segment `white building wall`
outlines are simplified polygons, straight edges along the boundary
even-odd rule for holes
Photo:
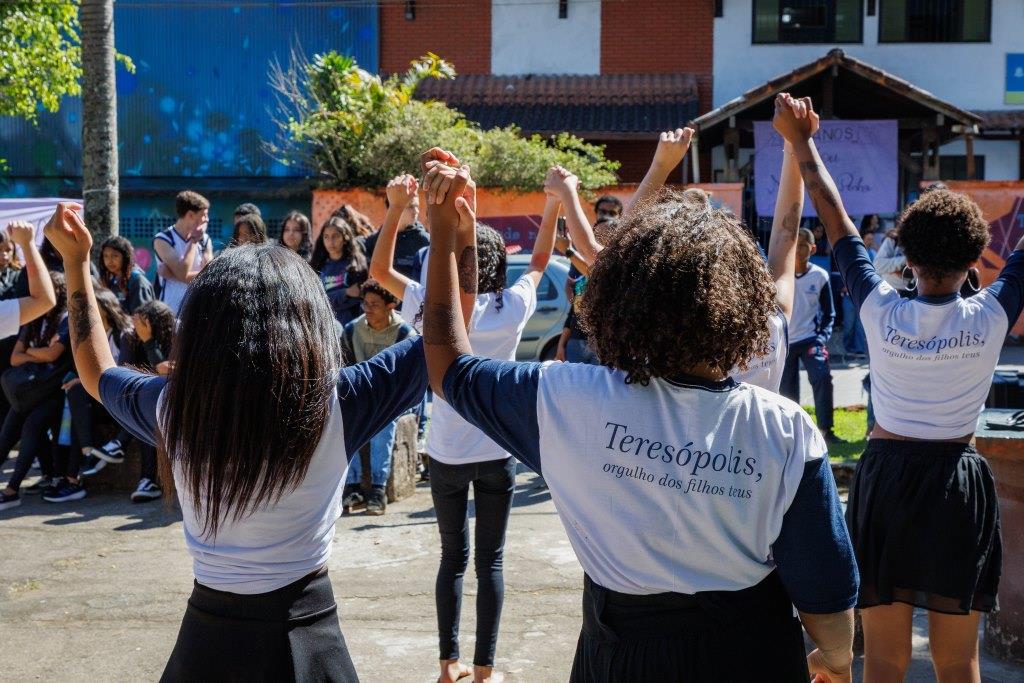
[[[752,43],[752,0],[724,0],[723,17],[714,19],[713,107],[718,107],[748,90],[822,56],[834,47],[840,47],[848,54],[900,77],[959,107],[970,110],[1020,109],[1020,105],[1004,105],[1006,58],[1007,52],[1024,52],[1024,0],[992,0],[991,42],[934,44],[878,42],[878,16],[863,18],[863,44],[765,45]],[[975,142],[975,152],[986,156],[985,180],[1019,180],[1019,143],[1015,141],[980,141]],[[943,145],[942,152],[948,154],[965,154],[963,141]]]
[[[600,73],[601,25],[601,6],[599,2],[580,2],[569,0],[567,19],[558,19],[558,2],[525,3],[521,0],[492,0],[492,47],[491,72],[498,75],[557,74],[595,75]]]

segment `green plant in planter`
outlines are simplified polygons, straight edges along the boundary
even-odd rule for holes
[[[486,130],[443,103],[418,101],[412,95],[424,78],[453,78],[453,67],[433,53],[414,61],[407,73],[382,79],[359,68],[353,58],[331,52],[308,60],[294,52],[289,67],[272,64],[270,80],[278,95],[279,142],[265,144],[269,152],[283,163],[301,165],[317,173],[329,186],[382,186],[396,174],[415,171],[420,153],[435,144],[451,151],[471,166],[478,185],[516,190],[534,190],[541,186],[548,168],[558,163],[577,173],[584,188],[597,188],[615,183],[619,164],[604,157],[604,146],[590,144],[566,132],[546,139],[538,135],[524,137],[516,126]]]

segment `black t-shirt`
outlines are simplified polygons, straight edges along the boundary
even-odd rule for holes
[[[419,250],[430,245],[429,234],[421,223],[417,222],[397,232],[393,265],[396,270],[414,281],[419,281],[422,262],[418,257]],[[379,237],[379,231],[366,238],[365,249],[368,261],[371,259]]]
[[[587,280],[575,266],[571,266],[568,275],[569,279],[575,283],[570,309],[565,325],[570,329],[570,338],[575,338],[586,339],[586,334],[579,325],[577,306],[586,288]]]

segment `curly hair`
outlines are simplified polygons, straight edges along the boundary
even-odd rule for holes
[[[652,377],[671,378],[700,365],[729,374],[736,366],[744,370],[750,359],[769,352],[769,318],[776,310],[776,292],[765,263],[749,233],[732,213],[712,206],[706,193],[691,190],[682,193],[666,190],[619,222],[617,229],[594,263],[580,307],[580,320],[602,364],[625,371],[628,383],[647,384]]]
[[[499,312],[503,307],[503,292],[507,285],[507,249],[503,238],[499,232],[485,224],[477,222],[476,229],[476,236],[478,263],[478,294],[491,293],[496,294],[495,307]]]
[[[55,271],[49,272],[56,298],[56,304],[49,312],[27,324],[26,329],[26,336],[29,347],[39,348],[46,347],[49,343],[51,337],[56,334],[61,321],[67,311],[67,294],[65,276],[63,272]]]
[[[348,204],[343,204],[330,214],[333,217],[339,217],[353,227],[357,236],[363,237],[367,237],[371,235],[375,232],[375,228],[369,217],[355,209],[354,207]]]
[[[166,358],[170,355],[177,324],[174,312],[167,304],[158,300],[153,300],[140,305],[133,314],[144,319],[150,324],[153,338],[162,355]],[[140,369],[152,372],[156,369],[151,367],[144,357],[143,344],[133,328],[125,337],[125,345],[131,348],[136,359],[135,365]]]
[[[103,286],[109,289],[118,288],[127,293],[131,274],[135,266],[134,250],[130,241],[120,236],[112,236],[104,240],[100,249],[100,265],[102,266],[102,254],[105,249],[111,249],[121,254],[122,262],[120,273],[112,273],[104,267],[100,268],[100,281]]]
[[[930,280],[941,280],[950,276],[962,274],[980,257],[990,239],[989,226],[977,204],[967,196],[944,188],[936,188],[922,194],[919,199],[905,209],[898,221],[899,241],[908,261],[916,268],[921,276]]]
[[[352,225],[338,215],[332,215],[324,224],[316,241],[310,261],[311,268],[318,273],[322,270],[329,257],[324,241],[324,234],[328,228],[335,229],[340,232],[344,242],[341,258],[350,261],[347,270],[351,277],[360,278],[368,272],[368,264],[362,243]]]
[[[360,293],[364,298],[369,292],[377,295],[387,304],[399,304],[399,299],[392,294],[377,281],[370,279],[360,284]]]

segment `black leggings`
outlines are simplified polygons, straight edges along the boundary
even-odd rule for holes
[[[12,476],[8,483],[8,487],[14,490],[18,490],[31,465],[34,458],[38,458],[44,475],[50,476],[54,474],[51,461],[51,450],[48,430],[53,430],[55,435],[59,432],[64,399],[64,392],[57,392],[45,399],[26,414],[10,409],[0,428],[0,452],[4,460],[20,439],[21,443]]]
[[[450,465],[430,459],[430,484],[441,540],[441,559],[436,581],[435,594],[438,623],[440,660],[457,659],[459,655],[458,639],[463,579],[469,560],[468,494],[470,482],[473,486],[475,506],[475,568],[478,582],[476,643],[473,664],[480,666],[493,666],[504,591],[503,576],[503,548],[515,483],[515,459],[511,458],[460,465]]]

